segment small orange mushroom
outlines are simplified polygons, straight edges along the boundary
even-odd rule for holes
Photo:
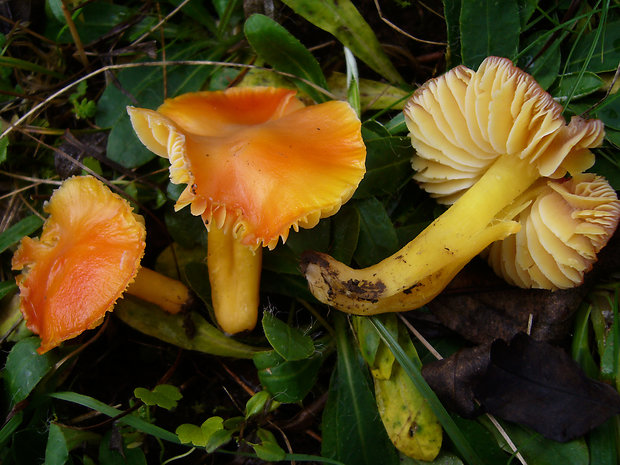
[[[20,308],[25,318],[27,327],[42,338],[39,353],[47,352],[62,342],[99,325],[107,312],[112,310],[116,301],[126,291],[176,313],[189,298],[189,290],[181,283],[149,270],[138,272],[145,247],[146,233],[142,217],[134,213],[128,202],[112,192],[101,182],[90,176],[81,176],[68,179],[55,191],[44,208],[49,215],[39,239],[23,238],[13,257],[12,266],[14,270],[23,270],[16,280],[20,290]],[[130,287],[135,278],[136,288]]]
[[[262,245],[273,249],[280,239],[286,240],[291,229],[314,227],[322,217],[333,215],[352,195],[365,173],[365,148],[361,135],[361,124],[352,108],[346,102],[334,101],[306,107],[295,96],[295,92],[287,89],[256,87],[252,88],[233,88],[223,91],[189,93],[166,101],[156,111],[130,107],[128,111],[135,131],[145,146],[155,153],[170,160],[170,179],[175,184],[188,184],[175,205],[176,210],[190,204],[192,214],[201,216],[208,230],[208,267],[216,319],[225,332],[234,333],[254,328],[257,318]]]

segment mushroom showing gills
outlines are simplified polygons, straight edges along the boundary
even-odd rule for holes
[[[424,161],[422,172],[429,184],[434,183],[438,195],[454,195],[459,198],[451,207],[401,250],[377,264],[357,271],[324,254],[309,251],[302,258],[302,268],[312,292],[320,301],[347,312],[363,315],[418,308],[434,298],[466,263],[491,243],[516,233],[520,228],[519,223],[503,219],[499,214],[540,177],[562,178],[566,173],[578,174],[592,165],[594,156],[588,149],[601,143],[604,136],[603,124],[598,120],[586,120],[574,116],[568,125],[562,116],[562,107],[527,74],[504,58],[488,57],[476,72],[461,66],[427,82],[416,91],[405,107],[405,117],[417,156]]]
[[[361,124],[351,107],[346,102],[334,101],[305,107],[291,90],[265,87],[233,88],[223,91],[189,93],[165,101],[156,111],[130,107],[128,111],[135,131],[147,148],[170,161],[170,178],[173,183],[187,185],[176,204],[176,210],[190,205],[192,214],[201,216],[208,231],[208,265],[214,311],[218,323],[225,332],[232,333],[253,329],[257,321],[262,246],[273,249],[280,239],[286,241],[290,229],[315,227],[320,218],[332,215],[350,198],[364,175],[366,150],[361,137]]]
[[[101,182],[90,176],[68,178],[54,193],[44,208],[49,215],[39,239],[23,238],[13,257],[12,268],[23,272],[16,278],[20,291],[20,308],[25,318],[27,327],[42,338],[39,350],[41,354],[101,323],[107,311],[111,311],[116,301],[126,290],[171,312],[178,312],[184,302],[189,300],[189,291],[183,284],[147,269],[138,272],[144,251],[146,233],[142,217],[134,213],[128,202],[112,192]]]
[[[525,288],[539,288],[553,290],[570,288],[583,283],[585,273],[591,269],[597,258],[597,254],[607,243],[617,228],[620,215],[620,202],[614,190],[604,178],[590,173],[576,175],[570,179],[549,181],[539,186],[535,185],[514,202],[514,208],[507,214],[522,225],[520,231],[504,240],[493,243],[485,252],[492,268],[509,283]]]

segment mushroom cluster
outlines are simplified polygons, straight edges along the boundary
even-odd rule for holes
[[[253,87],[191,93],[167,100],[156,110],[128,107],[134,130],[144,145],[158,155],[170,159],[170,182],[187,185],[174,206],[177,210],[190,205],[192,215],[201,216],[208,231],[208,264],[213,306],[218,324],[225,332],[234,333],[254,328],[257,320],[262,246],[273,249],[280,240],[285,241],[291,228],[313,228],[321,218],[334,214],[352,195],[365,173],[365,147],[361,135],[361,124],[352,108],[346,102],[334,101],[305,107],[292,90],[266,87]]]
[[[312,292],[321,301],[347,312],[364,315],[417,308],[425,304],[438,294],[466,263],[492,243],[517,233],[522,226],[506,214],[512,203],[540,178],[559,179],[568,174],[577,175],[592,165],[595,158],[589,149],[598,146],[605,136],[602,121],[575,117],[567,124],[562,115],[562,107],[529,75],[504,58],[488,57],[475,72],[461,65],[421,86],[405,106],[405,118],[416,154],[412,164],[418,172],[415,176],[422,187],[451,207],[401,250],[377,264],[360,270],[354,270],[325,254],[310,252],[303,257],[302,267]]]

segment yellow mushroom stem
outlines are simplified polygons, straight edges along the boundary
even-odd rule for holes
[[[230,233],[212,225],[207,237],[208,243],[208,254],[207,259],[211,289],[212,303],[217,321],[224,332],[232,334],[247,330],[251,330],[256,326],[258,312],[260,280],[262,260],[262,248],[253,249],[243,244]]]
[[[353,269],[327,255],[314,252],[306,253],[302,260],[302,269],[312,292],[317,299],[342,311],[359,315],[369,315],[417,308],[431,301],[469,261],[494,241],[503,239],[519,230],[519,224],[512,221],[503,221],[495,216],[541,176],[535,165],[514,155],[498,157],[478,182],[463,194],[461,198],[414,239],[396,253],[375,265],[362,269]]]
[[[178,313],[185,307],[190,305],[193,301],[193,296],[190,290],[181,282],[161,274],[148,268],[141,267],[133,282],[127,288],[126,293],[130,294],[143,300],[157,305],[168,313],[174,314]]]

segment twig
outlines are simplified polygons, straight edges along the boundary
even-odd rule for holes
[[[246,64],[225,62],[206,60],[176,60],[172,61],[158,61],[109,65],[103,67],[89,73],[76,80],[52,94],[31,109],[5,129],[0,136],[0,140],[6,136],[27,119],[48,103],[56,98],[72,89],[81,82],[108,71],[142,67],[170,66],[174,65],[197,66],[216,66],[254,69],[266,71],[271,71],[282,76],[292,78],[300,81],[312,87],[332,99],[337,101],[338,97],[320,86],[305,79],[292,74],[260,66]]]
[[[65,3],[65,0],[61,0],[61,8],[66,22],[74,42],[76,46],[78,55],[81,62],[84,67],[88,68],[89,64],[88,60],[85,54],[83,44],[80,37],[72,17]]]
[[[428,44],[435,45],[447,46],[447,43],[443,42],[439,42],[422,39],[416,37],[408,33],[400,28],[383,16],[378,0],[374,0],[375,5],[379,16],[381,20],[394,29],[398,32],[415,41]]]

